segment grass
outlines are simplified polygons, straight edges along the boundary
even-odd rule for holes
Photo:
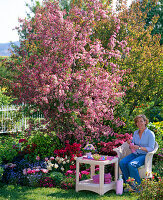
[[[115,191],[110,191],[101,196],[95,193],[88,191],[79,191],[77,194],[74,189],[69,190],[65,190],[57,188],[36,188],[20,186],[10,185],[5,185],[1,187],[0,188],[0,200],[47,200],[51,200],[55,199],[60,200],[77,200],[75,199],[82,200],[108,200],[106,199],[113,200],[136,200],[137,198],[138,197],[131,194],[127,193],[129,194],[124,193],[124,194],[120,196],[116,195]]]

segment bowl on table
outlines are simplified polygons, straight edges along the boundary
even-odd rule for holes
[[[92,156],[95,160],[99,160],[101,157],[101,155],[97,154],[93,154]]]

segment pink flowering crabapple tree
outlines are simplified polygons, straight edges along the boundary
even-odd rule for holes
[[[114,134],[114,130],[104,122],[109,121],[117,126],[122,126],[123,122],[118,118],[114,118],[114,109],[121,99],[124,94],[124,88],[120,84],[123,77],[124,71],[119,70],[118,66],[112,62],[117,59],[120,59],[124,52],[128,52],[125,41],[119,41],[115,38],[119,32],[120,26],[120,20],[112,16],[113,21],[111,22],[111,16],[110,11],[103,6],[98,0],[93,0],[85,1],[84,9],[76,6],[72,7],[67,14],[65,10],[61,10],[57,1],[53,1],[45,0],[42,5],[36,8],[34,17],[19,21],[22,25],[17,29],[21,34],[25,33],[21,40],[20,47],[14,52],[13,57],[16,60],[13,67],[17,74],[15,78],[10,84],[13,96],[17,97],[19,102],[23,102],[32,105],[41,110],[48,122],[48,128],[53,129],[62,141],[69,139],[73,139],[80,142],[85,141],[85,137],[88,136],[93,139],[99,140],[100,135],[110,135]],[[107,48],[103,46],[101,41],[95,34],[96,24],[104,20],[112,23],[114,28],[111,32],[111,36],[108,40]],[[111,70],[108,72],[108,65]]]

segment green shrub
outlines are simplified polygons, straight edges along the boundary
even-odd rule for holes
[[[74,175],[70,176],[72,177],[68,177],[64,178],[62,182],[61,183],[61,188],[66,189],[70,189],[75,188],[75,184],[76,180]]]
[[[161,150],[162,150],[163,146],[163,139],[162,141],[163,137],[163,121],[161,122],[156,122],[152,123],[150,122],[147,126],[150,130],[154,132],[155,136],[155,140],[156,140],[159,146],[159,148],[157,152],[158,155]]]
[[[10,105],[13,100],[12,98],[6,95],[5,96],[6,89],[5,88],[1,88],[0,86],[0,97],[1,101],[0,102],[0,106],[4,105],[2,106],[6,105]]]
[[[130,192],[133,194],[139,195],[138,198],[138,200],[162,200],[163,194],[163,178],[154,173],[153,172],[153,177],[151,179],[149,178],[142,179],[141,185],[135,184],[135,180],[134,178],[130,178],[126,181],[128,182],[124,184],[129,191]]]
[[[156,103],[158,104],[156,105],[155,106],[153,101],[150,106],[146,109],[144,113],[146,113],[144,114],[149,117],[147,118],[152,122],[156,122],[161,121],[163,120],[163,116],[162,107],[163,106],[161,101],[160,99],[160,103]]]
[[[60,185],[61,181],[63,181],[64,175],[60,172],[51,172],[49,176],[49,177],[53,179],[56,185]]]
[[[139,195],[139,196],[138,200],[143,200],[141,199],[146,200],[161,200],[163,196],[163,178],[157,176],[157,174],[153,174],[153,178],[151,179],[143,179],[141,185],[140,184],[141,191]]]
[[[154,154],[153,165],[153,169],[152,167],[153,172],[157,174],[162,177],[163,177],[163,148],[161,149],[160,149],[158,154]]]
[[[155,157],[155,163],[153,163],[153,172],[154,172],[160,176],[163,177],[163,158],[162,158],[158,155],[156,159]]]
[[[54,134],[56,133],[51,133],[51,135],[38,130],[37,131],[33,131],[31,136],[29,137],[28,141],[28,145],[30,145],[32,144],[36,146],[36,148],[28,155],[28,159],[32,161],[33,161],[37,158],[35,157],[38,156],[42,159],[46,158],[44,157],[49,157],[53,155],[54,155],[54,150],[61,147],[61,144],[59,138]]]
[[[1,138],[0,145],[0,162],[2,162],[7,163],[12,162],[13,158],[18,155],[18,149],[13,148],[13,147],[16,143],[16,139],[12,138],[14,137],[8,136],[7,137]]]
[[[3,176],[4,168],[0,166],[0,181],[2,177]]]

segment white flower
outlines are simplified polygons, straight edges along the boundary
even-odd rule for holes
[[[74,159],[75,160],[78,158],[75,156]]]
[[[52,170],[52,167],[51,166],[47,166],[48,171],[49,170]]]
[[[63,164],[66,164],[65,160],[64,162],[63,160]]]
[[[50,157],[50,160],[54,160],[54,157]]]
[[[65,161],[68,163],[71,161],[69,160]]]
[[[58,164],[55,163],[54,168],[57,169],[58,168]]]
[[[61,170],[64,171],[64,169],[65,168],[61,167]]]
[[[64,158],[60,158],[58,162],[59,164],[62,163],[63,159]]]
[[[27,175],[27,169],[23,169],[23,174],[26,175]]]
[[[55,159],[57,161],[61,160],[59,159],[61,158],[57,156]]]

